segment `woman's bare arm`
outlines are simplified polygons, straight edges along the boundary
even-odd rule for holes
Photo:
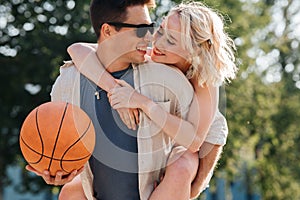
[[[118,87],[118,85],[114,78],[111,74],[107,72],[105,68],[99,60],[96,54],[96,50],[98,46],[97,44],[87,43],[75,43],[70,46],[67,50],[73,61],[76,67],[81,73],[107,92],[113,88]],[[139,121],[139,114],[137,109],[120,108],[116,109],[121,119],[128,128],[135,130],[137,125]]]
[[[113,88],[117,85],[114,78],[106,71],[105,66],[103,66],[101,62],[97,59],[96,50],[96,48],[99,46],[95,43],[76,43],[69,46],[67,50],[73,61],[76,67],[80,72],[91,80],[104,90],[108,91]]]
[[[200,87],[196,85],[194,97],[190,107],[190,110],[188,114],[187,120],[183,120],[183,119],[167,112],[164,109],[147,97],[136,92],[132,87],[120,79],[118,83],[124,87],[116,88],[111,91],[110,101],[113,108],[129,107],[130,108],[139,108],[143,110],[147,116],[163,130],[167,134],[174,139],[179,144],[194,152],[198,151],[201,145],[204,141],[207,135],[210,126],[214,118],[217,109],[218,101],[218,88],[214,87]],[[192,82],[194,86],[197,83]]]

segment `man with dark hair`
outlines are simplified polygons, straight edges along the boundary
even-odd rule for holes
[[[101,26],[105,23],[108,22],[121,22],[125,21],[127,17],[127,13],[126,11],[127,7],[131,6],[140,5],[144,5],[148,4],[151,0],[136,0],[130,1],[122,0],[124,1],[114,0],[105,0],[101,1],[93,1],[91,2],[90,11],[90,15],[93,28],[98,39],[100,35]]]
[[[129,199],[133,200],[148,199],[153,189],[153,184],[159,177],[166,165],[168,156],[172,149],[174,142],[153,124],[144,114],[140,113],[141,121],[137,130],[130,130],[123,123],[116,111],[111,108],[105,91],[116,86],[116,82],[113,81],[104,88],[100,88],[78,72],[72,62],[67,62],[60,70],[60,75],[53,86],[51,94],[52,101],[66,101],[79,106],[86,111],[92,120],[97,134],[95,149],[81,176],[85,196],[80,197],[91,199]],[[147,6],[150,1],[146,0],[119,1],[115,0],[92,0],[90,9],[92,25],[98,38],[98,48],[96,53],[99,59],[109,73],[116,78],[124,80],[133,86],[140,89],[140,92],[165,106],[168,111],[172,108],[171,113],[180,116],[185,117],[193,97],[193,88],[183,74],[174,69],[162,64],[144,65],[137,65],[145,62],[145,54],[153,32],[153,28]],[[59,172],[55,178],[45,174],[41,174],[47,183],[59,185],[69,182],[76,174],[75,173],[66,178],[62,178]],[[61,195],[59,199],[72,199],[79,197],[80,192]],[[180,89],[172,83],[176,82],[181,85]],[[160,160],[152,160],[153,156]],[[168,81],[163,79],[168,75]],[[154,82],[157,87],[152,87]],[[83,65],[88,65],[88,61]]]
[[[111,108],[104,88],[99,88],[82,74],[77,78],[79,89],[73,89],[74,93],[71,98],[61,99],[66,93],[62,90],[72,91],[76,82],[76,70],[72,65],[66,64],[61,70],[61,74],[54,85],[52,95],[52,100],[65,100],[77,104],[74,100],[80,99],[80,107],[86,111],[92,120],[97,134],[95,150],[81,177],[85,193],[88,198],[92,196],[97,199],[148,199],[153,189],[153,184],[159,175],[161,169],[165,168],[167,156],[162,155],[171,151],[173,143],[160,131],[153,133],[153,126],[144,114],[140,113],[141,122],[137,130],[130,130],[122,122],[118,114]],[[153,99],[156,95],[156,101],[164,102],[169,100],[168,106],[174,108],[172,112],[185,117],[193,96],[193,89],[184,75],[169,67],[159,64],[148,66],[138,66],[133,64],[144,63],[147,48],[153,29],[147,6],[148,1],[104,1],[94,0],[91,4],[91,18],[98,40],[97,56],[108,72],[117,79],[122,79],[139,89],[146,95]],[[162,159],[159,168],[155,168],[155,163],[151,158],[157,146],[156,155]],[[169,76],[171,81],[155,78],[157,74]],[[182,89],[178,89],[173,83],[175,80],[180,84]],[[105,86],[112,89],[116,83],[111,81],[111,85]],[[154,90],[149,87],[154,83],[158,85]],[[151,134],[157,134],[156,139],[152,138]],[[151,185],[147,183],[152,178]],[[71,73],[75,74],[69,78]],[[76,95],[79,90],[80,94]]]

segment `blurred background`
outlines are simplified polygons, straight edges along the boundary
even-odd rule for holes
[[[238,48],[236,54],[239,72],[236,80],[223,87],[222,103],[224,113],[228,121],[229,133],[227,143],[209,188],[197,199],[218,200],[300,199],[300,97],[300,0],[211,0],[204,2],[211,7],[219,11],[224,17],[227,26],[226,30],[233,39]],[[96,42],[89,20],[89,0],[0,0],[0,185],[0,200],[16,199],[25,200],[31,200],[56,199],[60,188],[48,186],[38,177],[29,173],[24,169],[25,163],[20,153],[18,137],[21,125],[27,114],[35,107],[50,100],[51,87],[59,72],[59,67],[64,61],[69,59],[65,49],[71,44],[79,41]],[[157,0],[157,8],[151,12],[152,20],[159,20],[177,1]]]

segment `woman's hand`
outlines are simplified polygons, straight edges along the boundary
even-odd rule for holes
[[[141,108],[141,104],[144,96],[135,91],[130,84],[123,80],[116,80],[116,81],[121,87],[116,87],[109,91],[108,93],[108,97],[111,105],[113,109],[126,108]]]
[[[136,130],[136,126],[139,122],[139,113],[138,109],[126,108],[119,108],[115,110],[118,112],[118,113],[120,117],[123,122],[128,128],[129,129]]]
[[[114,93],[113,97],[118,95],[116,94],[120,91],[122,96],[126,99],[126,96],[124,95],[123,94],[124,91],[125,93],[129,91],[131,92],[135,92],[135,90],[126,82],[122,80],[115,79],[116,83],[117,81],[117,86],[112,89],[108,92],[108,98],[111,105],[114,110],[115,108],[123,122],[129,129],[136,130],[136,126],[139,122],[139,113],[138,109],[133,107],[121,106],[123,104],[119,104],[119,106],[112,106],[112,93]],[[118,97],[114,100],[118,101]]]
[[[97,44],[87,43],[75,43],[68,47],[68,51],[74,63],[76,68],[84,75],[91,80],[100,87],[106,91],[113,87],[116,88],[120,87],[115,81],[113,77],[105,71],[105,67],[101,65],[96,56],[96,54],[92,55],[91,53],[96,52]],[[136,130],[136,126],[139,122],[139,113],[137,109],[123,108],[115,108],[124,124],[130,129]],[[82,66],[82,65],[86,60],[88,56],[95,56],[93,57],[89,57],[90,65]]]

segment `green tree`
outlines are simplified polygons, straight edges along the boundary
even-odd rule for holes
[[[96,41],[92,33],[89,18],[89,0],[76,2],[72,0],[65,1],[59,0],[36,1],[34,0],[12,0],[10,1],[1,1],[0,8],[0,61],[1,65],[0,72],[0,89],[1,93],[0,102],[0,151],[2,152],[0,156],[0,196],[1,198],[4,185],[11,183],[6,174],[6,170],[9,165],[19,164],[24,166],[23,158],[20,154],[18,139],[20,127],[27,114],[35,107],[42,103],[50,100],[49,94],[53,83],[58,73],[58,68],[62,63],[62,61],[68,59],[66,49],[68,45],[77,41]],[[38,191],[40,187],[46,185],[36,182],[20,185],[20,190],[29,190]],[[25,172],[24,174],[25,183],[33,178]]]
[[[272,19],[268,26],[263,31],[264,40],[260,42],[259,48],[261,52],[257,59],[257,67],[261,68],[263,64],[269,66],[259,73],[262,78],[263,82],[269,86],[268,88],[275,87],[274,92],[278,98],[275,101],[271,96],[265,99],[275,106],[272,109],[276,111],[271,115],[269,119],[272,129],[265,137],[261,137],[257,145],[258,154],[257,155],[257,168],[259,173],[258,180],[265,182],[261,186],[261,193],[267,199],[300,199],[300,192],[296,189],[300,187],[299,170],[299,164],[297,161],[300,157],[298,156],[299,148],[297,144],[299,144],[300,131],[296,128],[299,122],[300,83],[299,78],[300,71],[299,46],[300,39],[299,28],[299,21],[297,21],[299,14],[300,2],[293,0],[287,1],[275,1],[270,10],[269,9]]]
[[[221,163],[231,178],[244,177],[249,199],[251,199],[253,193],[258,192],[263,199],[298,199],[300,194],[295,188],[299,188],[299,170],[298,157],[299,132],[296,128],[299,121],[300,96],[299,92],[299,56],[299,31],[299,22],[297,22],[298,11],[300,6],[299,1],[259,1],[255,3],[245,1],[240,8],[244,11],[231,16],[232,21],[233,35],[238,37],[234,40],[238,46],[238,57],[241,62],[238,78],[227,89],[227,116],[230,132]],[[238,9],[234,7],[228,13],[234,13]],[[245,170],[248,176],[239,173]]]

